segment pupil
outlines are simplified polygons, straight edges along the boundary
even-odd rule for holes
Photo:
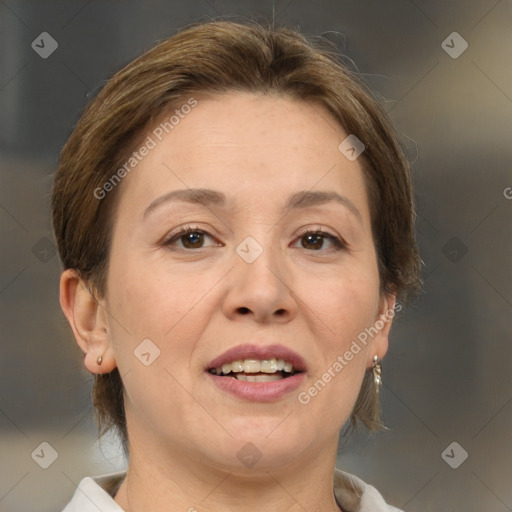
[[[200,233],[190,233],[184,236],[184,246],[188,248],[194,248],[201,247],[202,245],[203,239],[203,235]]]
[[[322,235],[314,234],[309,234],[311,235],[306,235],[305,239],[307,243],[302,245],[306,248],[311,248],[318,249],[322,247],[323,243],[323,237]],[[305,246],[308,245],[308,247]]]

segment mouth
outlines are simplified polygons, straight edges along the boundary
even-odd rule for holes
[[[283,359],[270,358],[261,360],[253,359],[237,360],[223,364],[219,367],[207,370],[214,375],[237,379],[242,381],[255,383],[262,382],[269,382],[288,378],[300,372],[295,369],[292,363]]]
[[[278,345],[263,346],[251,345],[240,345],[229,350],[209,363],[206,369],[211,375],[252,383],[263,383],[287,379],[295,375],[306,371],[306,366],[302,357],[284,346]]]

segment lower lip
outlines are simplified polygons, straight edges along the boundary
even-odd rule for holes
[[[278,400],[299,387],[305,378],[305,372],[295,374],[295,375],[275,381],[255,383],[246,382],[230,377],[222,377],[206,372],[207,376],[212,380],[214,384],[224,391],[245,400],[257,402],[268,402]]]

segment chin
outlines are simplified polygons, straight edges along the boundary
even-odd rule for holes
[[[233,433],[233,438],[226,436],[210,445],[210,455],[220,465],[229,469],[234,467],[249,470],[253,472],[257,470],[269,470],[282,468],[294,462],[308,446],[308,437],[301,431],[290,424],[285,426],[287,420],[272,418],[272,421],[265,421],[257,423],[245,421],[245,426]],[[311,443],[316,442],[312,438]]]

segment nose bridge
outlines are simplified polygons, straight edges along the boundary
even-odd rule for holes
[[[234,269],[226,302],[227,314],[232,315],[252,313],[256,319],[263,319],[275,316],[291,318],[295,313],[297,308],[288,283],[291,279],[291,273],[284,255],[277,244],[271,242],[272,236],[268,233],[259,236],[264,240],[262,244],[254,237],[250,236],[244,239],[236,248],[234,256]]]
[[[237,257],[235,261],[235,266],[239,272],[239,277],[244,280],[247,284],[256,289],[273,285],[274,291],[283,286],[286,272],[286,263],[283,256],[276,243],[273,243],[271,234],[267,234],[259,235],[259,239],[264,241],[261,243],[252,236],[247,237],[237,246],[236,251]]]

